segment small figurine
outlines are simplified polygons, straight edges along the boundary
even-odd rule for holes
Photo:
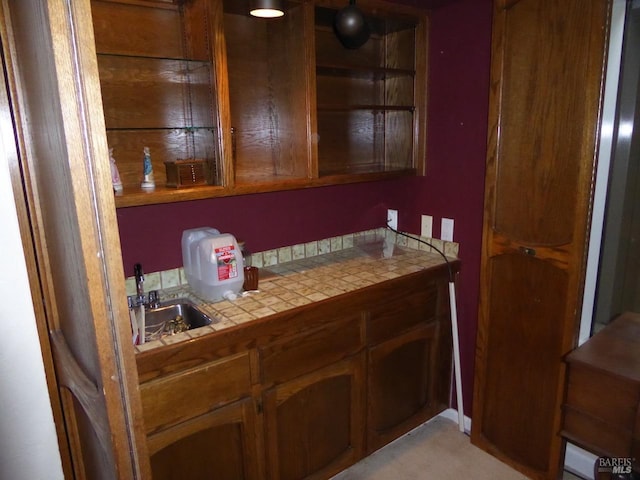
[[[144,150],[143,167],[143,180],[141,184],[141,188],[146,189],[155,189],[155,183],[154,179],[153,168],[151,160],[150,151],[149,147],[144,146],[143,152]]]
[[[112,184],[113,188],[116,193],[121,193],[123,190],[123,186],[115,160],[113,156],[113,148],[109,148],[109,156],[111,171]]]

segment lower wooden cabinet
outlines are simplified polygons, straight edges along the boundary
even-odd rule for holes
[[[421,272],[267,318],[181,344],[175,344],[140,354],[137,360],[144,415],[154,479],[191,478],[296,480],[303,479],[327,479],[448,407],[451,373],[451,337],[448,306],[448,277],[445,268]]]
[[[198,480],[212,478],[219,480],[262,480],[262,476],[259,467],[256,439],[256,417],[253,399],[247,398],[216,409],[206,414],[187,421],[148,437],[148,442],[152,471],[154,480]]]
[[[434,323],[411,331],[380,344],[369,350],[369,364],[367,388],[368,403],[367,420],[367,449],[369,453],[378,449],[433,416],[433,407],[436,345],[436,324]]]
[[[264,393],[265,439],[267,455],[268,478],[275,480],[317,479],[330,477],[362,458],[364,449],[364,393],[362,388],[364,375],[364,358],[361,354],[273,387]]]

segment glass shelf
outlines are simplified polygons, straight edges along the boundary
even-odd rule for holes
[[[122,53],[117,53],[97,52],[97,57],[111,57],[125,59],[131,59],[132,61],[139,60],[146,60],[169,61],[195,64],[199,64],[205,67],[209,67],[212,63],[207,59],[202,59],[179,57],[174,57],[158,55],[141,55]]]
[[[361,111],[383,112],[390,111],[402,111],[413,112],[416,108],[412,105],[397,105],[399,106],[391,105],[318,105],[317,108],[318,112],[338,112]]]
[[[329,64],[318,64],[316,67],[316,74],[322,76],[338,76],[354,78],[363,78],[376,81],[380,81],[396,77],[411,77],[415,76],[415,70],[408,69],[390,68],[375,66],[364,66]]]

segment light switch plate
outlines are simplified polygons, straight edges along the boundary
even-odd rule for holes
[[[446,241],[453,241],[454,221],[453,219],[446,218],[442,218],[441,227],[441,240]]]
[[[432,238],[433,232],[433,217],[430,215],[421,215],[421,236],[423,237]]]

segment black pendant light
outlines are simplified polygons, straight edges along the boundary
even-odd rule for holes
[[[334,21],[334,30],[336,35],[345,48],[353,49],[357,49],[366,43],[370,35],[370,31],[369,26],[363,14],[355,5],[355,0],[350,0],[349,5],[337,12]]]
[[[265,18],[273,18],[280,17],[284,15],[284,9],[283,0],[252,0],[250,3],[250,14],[253,16]]]

